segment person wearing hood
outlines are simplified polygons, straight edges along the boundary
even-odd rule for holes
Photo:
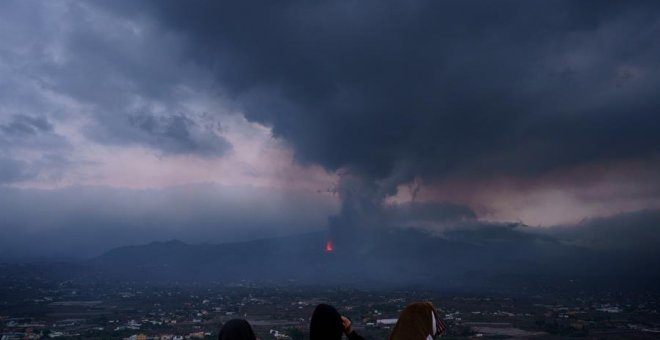
[[[240,319],[232,319],[227,322],[222,326],[218,336],[218,340],[255,340],[257,339],[250,324],[246,320]]]
[[[315,309],[311,318],[310,325],[310,340],[338,340],[342,339],[342,334],[345,334],[349,340],[365,340],[360,336],[352,329],[352,324],[351,320],[344,316],[340,315],[334,307],[326,304],[319,304]]]
[[[389,340],[433,340],[436,336],[440,336],[446,330],[446,326],[440,317],[440,315],[431,302],[417,302],[409,305],[402,311],[396,324],[390,336]]]

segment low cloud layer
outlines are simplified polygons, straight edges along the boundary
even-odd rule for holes
[[[563,241],[573,245],[607,251],[619,251],[623,254],[632,253],[653,254],[657,257],[660,253],[658,246],[660,245],[660,210],[649,210],[622,214],[607,218],[595,218],[584,221],[574,226],[561,226],[549,229],[547,233]]]
[[[289,192],[247,187],[207,185],[173,187],[168,189],[135,190],[100,188],[72,188],[53,190],[0,189],[0,203],[3,213],[2,227],[0,231],[0,259],[83,258],[99,255],[113,247],[176,239],[193,243],[220,243],[318,231],[325,229],[327,216],[336,212],[338,202],[330,197],[304,191]]]

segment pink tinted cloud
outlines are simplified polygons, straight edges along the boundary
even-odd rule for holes
[[[463,203],[471,207],[481,219],[499,221],[517,221],[534,226],[545,226],[576,223],[585,218],[609,216],[621,213],[646,209],[660,209],[660,156],[644,160],[629,160],[583,165],[575,168],[558,170],[538,177],[530,178],[503,177],[484,179],[449,178],[422,183],[416,198],[420,201]],[[389,200],[395,202],[411,200],[414,186],[404,185],[399,187],[399,193]]]
[[[164,188],[199,183],[211,183],[230,186],[245,186],[283,190],[296,190],[322,192],[336,183],[336,175],[325,170],[319,166],[302,166],[294,161],[293,152],[287,145],[273,138],[269,128],[248,122],[240,115],[227,114],[220,117],[223,121],[223,135],[233,146],[228,153],[214,157],[204,157],[196,155],[164,155],[148,147],[137,145],[106,145],[91,142],[81,135],[75,126],[65,125],[57,127],[72,141],[71,158],[78,161],[71,164],[65,173],[55,180],[47,177],[42,177],[16,185],[24,187],[51,188],[73,186],[101,186],[143,189]]]

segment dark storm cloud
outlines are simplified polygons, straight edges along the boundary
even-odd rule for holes
[[[209,132],[201,128],[195,121],[184,115],[179,114],[171,116],[158,118],[152,115],[137,115],[131,117],[131,125],[147,133],[153,140],[155,145],[160,145],[163,150],[173,153],[191,153],[217,155],[222,155],[230,148],[230,144],[225,139],[218,135]]]
[[[9,116],[7,120],[0,118],[0,147],[3,147],[2,152],[6,152],[14,148],[19,148],[36,149],[40,151],[50,151],[58,149],[63,150],[70,147],[69,143],[65,137],[55,132],[52,122],[45,116],[18,114]]]
[[[452,222],[463,220],[471,220],[476,219],[476,214],[468,207],[463,205],[448,203],[411,202],[402,204],[388,206],[385,218],[393,223],[408,223],[412,221],[427,222],[431,223]]]
[[[52,132],[53,128],[52,124],[44,117],[33,117],[25,115],[14,115],[8,124],[0,124],[0,131],[9,135],[35,135],[39,133],[47,133]]]
[[[158,23],[166,31],[184,35],[187,42],[186,57],[214,73],[226,95],[235,99],[249,119],[271,125],[275,134],[293,143],[299,161],[319,163],[330,169],[345,167],[371,179],[396,178],[395,183],[411,180],[414,176],[435,177],[458,172],[466,176],[499,175],[535,175],[555,168],[608,159],[644,157],[659,152],[660,101],[655,93],[660,84],[659,6],[656,2],[566,1],[542,2],[509,1],[403,2],[362,1],[342,2],[200,2],[157,1],[145,2],[102,3],[115,13]]]
[[[609,217],[595,218],[584,221],[574,226],[566,227],[558,226],[547,230],[546,233],[567,243],[600,250],[611,251],[633,252],[645,254],[650,253],[660,254],[660,210],[643,210]]]
[[[211,121],[204,122],[194,119],[195,117],[183,114],[165,115],[158,115],[146,112],[127,115],[126,119],[113,128],[107,128],[115,123],[95,125],[88,128],[86,134],[92,139],[105,144],[116,144],[120,145],[133,144],[139,144],[149,146],[165,154],[194,154],[202,156],[221,156],[231,149],[231,145],[221,134],[222,128],[219,123]]]
[[[78,2],[44,3],[7,1],[1,5],[0,15],[2,19],[0,38],[5,42],[0,48],[0,71],[3,75],[0,85],[0,95],[3,105],[0,109],[0,116],[13,117],[12,121],[1,126],[0,133],[13,136],[52,132],[53,124],[45,118],[54,119],[55,130],[83,117],[86,126],[82,129],[85,137],[98,143],[143,145],[167,155],[186,153],[207,156],[221,156],[229,150],[230,144],[217,129],[209,128],[198,119],[202,112],[196,112],[183,104],[208,87],[208,79],[197,67],[180,59],[181,41],[177,36],[154,29],[149,23],[126,20],[92,8],[87,4]],[[134,116],[138,115],[153,118],[157,125],[151,131],[134,124]],[[7,145],[16,146],[21,141],[11,140]]]
[[[7,184],[34,179],[40,176],[53,178],[60,176],[66,165],[65,157],[54,152],[66,150],[70,145],[64,137],[54,132],[53,125],[46,116],[34,116],[17,114],[11,116],[4,123],[0,119],[0,184]],[[42,152],[40,156],[28,161],[18,158],[12,153],[12,149],[36,149]]]

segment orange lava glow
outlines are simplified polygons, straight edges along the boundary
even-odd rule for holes
[[[325,247],[325,251],[328,252],[332,252],[334,249],[333,242],[330,240],[328,240]]]

